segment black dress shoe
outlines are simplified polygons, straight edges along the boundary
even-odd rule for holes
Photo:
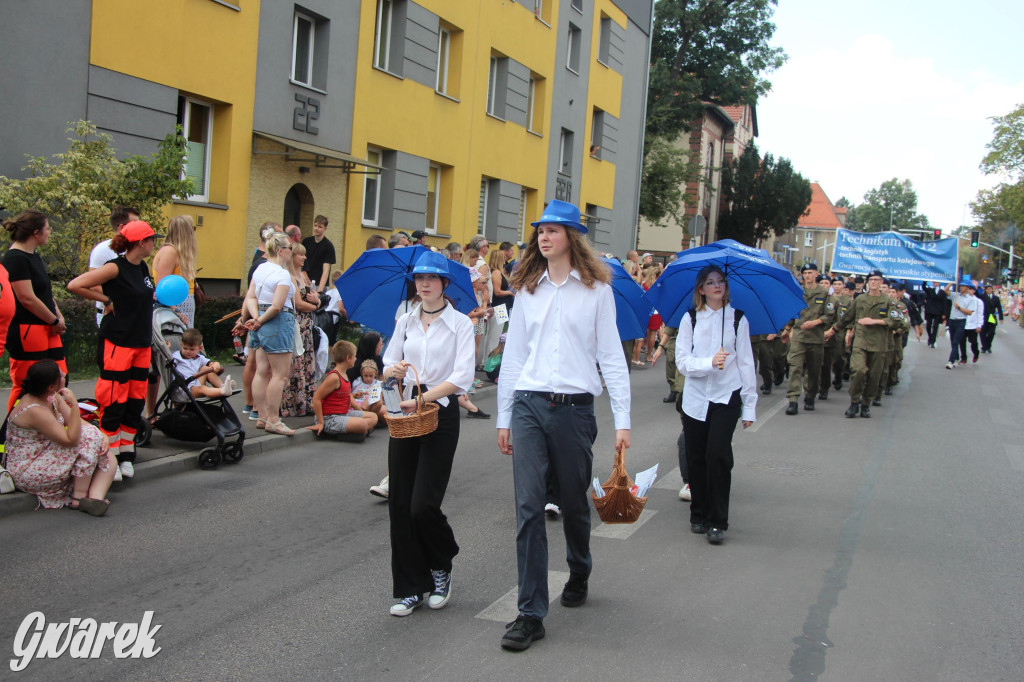
[[[482,419],[490,419],[491,415],[478,408],[476,411],[469,411],[467,414],[467,418]]]
[[[870,407],[867,405],[862,405],[860,411],[860,417],[865,418],[870,418],[871,416],[870,411]]]
[[[882,405],[882,404],[880,399],[876,398],[874,399],[873,399],[871,405],[877,407]]]
[[[780,373],[778,377],[777,375],[774,380],[774,384],[776,387],[780,386],[783,382],[785,378],[783,374]]]
[[[761,387],[761,393],[764,395],[770,395],[772,390],[771,384],[767,384]]]
[[[580,575],[571,573],[568,581],[564,586],[560,601],[563,607],[577,607],[582,605],[586,602],[588,590],[588,580]]]
[[[700,523],[691,523],[690,526],[691,533],[703,535],[708,532],[708,526],[704,524]]]
[[[857,403],[851,403],[850,407],[846,410],[845,415],[848,418],[854,418],[858,416],[860,409],[860,405]]]
[[[891,386],[887,386],[883,391],[884,395],[889,396],[893,395],[892,394],[892,388]]]
[[[677,392],[673,391],[668,394],[668,396],[663,399],[663,403],[674,403],[677,397]]]
[[[707,539],[710,544],[717,545],[722,544],[724,540],[724,530],[716,527],[711,527],[707,532]]]
[[[842,383],[841,379],[837,378],[832,383],[833,386],[837,391],[842,389]]]
[[[796,415],[798,412],[798,404],[795,402],[789,402],[789,403],[785,411],[785,415]]]
[[[815,408],[814,399],[813,397],[806,397],[804,401],[804,407],[805,411],[814,411]]]
[[[818,400],[827,400],[828,398],[828,394],[826,393],[819,393],[817,397]]]

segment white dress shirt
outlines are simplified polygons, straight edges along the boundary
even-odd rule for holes
[[[459,312],[449,303],[442,314],[424,331],[420,316],[421,304],[416,304],[410,312],[399,318],[392,336],[382,358],[386,369],[404,360],[416,368],[420,382],[430,390],[446,381],[456,385],[456,395],[465,394],[474,381],[475,361],[475,348],[472,322],[467,316]],[[404,397],[410,400],[417,375],[410,368],[404,380]],[[445,407],[449,404],[446,396],[436,401]]]
[[[571,394],[588,393],[598,397],[602,392],[602,375],[608,388],[616,429],[630,429],[630,387],[627,367],[616,325],[614,294],[609,284],[596,282],[592,289],[582,283],[578,272],[574,268],[564,282],[556,285],[545,271],[532,295],[524,290],[517,293],[511,315],[498,383],[498,403],[497,428],[509,428],[515,391],[527,390]],[[596,370],[599,362],[601,374]]]
[[[679,324],[676,342],[676,364],[679,372],[686,377],[683,391],[682,406],[684,413],[697,420],[705,421],[710,402],[728,404],[734,390],[741,389],[742,421],[755,421],[757,394],[755,370],[749,334],[749,324],[745,316],[739,320],[738,330],[734,328],[734,309],[728,305],[717,311],[706,308],[696,312],[697,326],[693,325],[689,313],[684,314]],[[723,347],[728,354],[723,369],[719,370],[712,365],[712,357]],[[724,318],[724,340],[723,335],[723,314]]]
[[[975,301],[973,311],[967,319],[965,326],[965,330],[976,330],[981,328],[984,323],[984,302],[974,296]]]

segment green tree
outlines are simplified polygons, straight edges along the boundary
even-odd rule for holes
[[[974,218],[983,235],[983,241],[1006,246],[1013,244],[1015,253],[1020,254],[1024,248],[1024,105],[1019,105],[1006,116],[993,117],[994,129],[993,139],[985,146],[988,151],[979,168],[986,174],[999,177],[1003,180],[994,188],[980,191],[971,206]]]
[[[856,207],[858,227],[861,231],[871,232],[890,231],[890,225],[893,231],[908,229],[929,229],[930,225],[927,217],[917,213],[918,198],[911,181],[894,178],[883,182],[878,188],[869,190],[864,196],[864,202]]]
[[[784,158],[775,159],[772,154],[766,154],[762,160],[755,145],[750,145],[740,158],[723,167],[722,194],[725,205],[719,217],[718,238],[730,238],[755,247],[774,233],[778,237],[794,227],[811,202],[812,194],[810,183],[793,169],[791,162]]]
[[[179,131],[166,136],[150,157],[132,156],[118,160],[111,136],[97,132],[96,127],[86,120],[69,124],[68,132],[73,134],[68,151],[54,156],[54,163],[43,157],[30,157],[24,169],[30,174],[22,180],[0,176],[0,205],[11,215],[32,208],[46,214],[54,231],[48,244],[40,249],[41,256],[47,261],[51,278],[62,284],[87,269],[89,253],[95,244],[110,236],[109,214],[112,207],[120,204],[138,207],[141,218],[156,226],[163,222],[162,210],[176,196],[187,196],[193,189],[191,180],[180,178],[187,144]]]
[[[666,191],[667,186],[687,168],[683,182],[696,182],[702,175],[699,165],[683,161],[685,154],[671,145],[702,116],[705,101],[727,106],[742,104],[755,105],[759,97],[771,89],[764,75],[785,63],[784,51],[769,44],[775,28],[771,20],[777,0],[658,0],[656,5],[647,101],[643,178],[641,188],[640,215],[653,222],[681,212],[684,192],[672,193]]]

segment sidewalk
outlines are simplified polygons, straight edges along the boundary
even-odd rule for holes
[[[134,477],[128,481],[113,484],[111,489],[114,494],[124,486],[136,485],[147,480],[183,472],[198,468],[198,455],[202,449],[216,444],[216,439],[205,443],[190,443],[171,439],[155,428],[148,446],[138,448]],[[303,428],[314,423],[314,416],[284,418],[285,422],[297,431],[292,437],[266,433],[255,428],[255,423],[242,414],[244,403],[244,394],[240,392],[228,399],[245,429],[244,457],[239,464],[222,463],[219,467],[244,466],[246,459],[252,456],[286,447],[293,447],[315,442],[316,434]],[[0,518],[25,511],[33,511],[37,505],[36,496],[20,492],[0,495]],[[77,399],[93,397],[95,380],[83,381],[72,381],[70,387]],[[483,373],[477,373],[477,377],[483,379],[484,385],[474,391],[473,397],[487,396],[496,391],[496,384],[488,381]],[[240,385],[243,367],[235,365],[225,368]],[[11,389],[1,389],[0,402],[5,406]]]

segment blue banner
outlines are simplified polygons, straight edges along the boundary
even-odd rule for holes
[[[861,233],[838,228],[831,268],[832,272],[864,275],[875,269],[882,271],[887,278],[952,283],[957,281],[958,261],[958,238],[950,238],[934,241],[918,242],[896,232],[874,233]]]

